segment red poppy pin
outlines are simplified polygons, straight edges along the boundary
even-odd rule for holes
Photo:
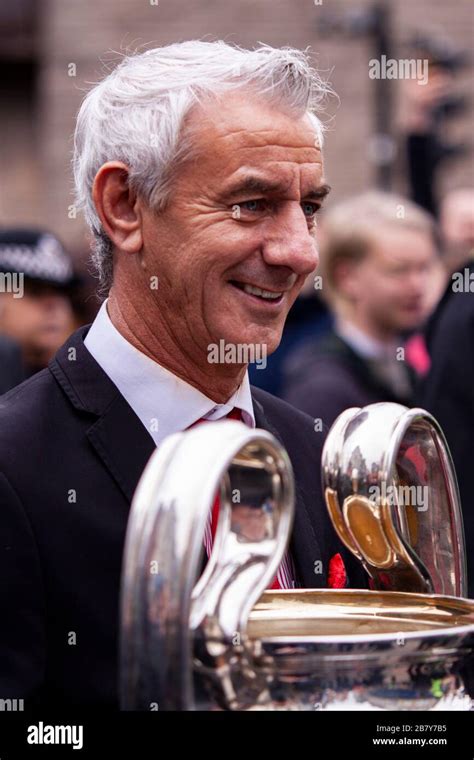
[[[328,575],[328,588],[338,589],[345,588],[347,581],[347,574],[341,554],[337,553],[330,559]]]

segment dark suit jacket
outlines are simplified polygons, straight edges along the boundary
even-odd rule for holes
[[[411,406],[414,399],[397,397],[391,388],[374,374],[367,361],[357,353],[331,329],[328,334],[318,340],[312,340],[299,347],[287,361],[282,393],[282,397],[289,403],[312,417],[321,419],[325,429],[329,428],[342,411],[351,407],[359,407],[382,401],[395,402]],[[414,372],[406,368],[409,379],[414,387]]]
[[[474,292],[453,292],[451,281],[431,319],[427,331],[427,344],[432,362],[430,371],[424,380],[419,396],[418,403],[434,415],[442,427],[452,454],[459,483],[465,530],[468,568],[469,597],[474,597],[474,509],[472,484],[474,455]],[[466,262],[465,267],[474,279],[474,262]],[[464,274],[464,267],[458,270]]]
[[[81,328],[65,343],[48,367],[0,399],[0,697],[25,698],[25,707],[39,705],[84,705],[117,708],[117,646],[121,561],[130,502],[141,474],[154,449],[153,439],[125,400],[82,343],[88,328]],[[366,586],[365,574],[341,546],[331,526],[322,500],[320,478],[321,433],[314,433],[311,419],[261,390],[252,389],[257,425],[277,435],[287,449],[295,472],[297,490],[296,511],[291,547],[300,583],[305,587],[326,587],[330,556],[341,551],[353,586]],[[314,574],[314,562],[323,562],[323,575]]]

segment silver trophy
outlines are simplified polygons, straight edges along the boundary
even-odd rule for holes
[[[201,710],[470,709],[474,664],[474,603],[467,599],[464,539],[456,478],[446,441],[436,421],[425,411],[387,402],[345,411],[334,424],[325,443],[322,465],[326,504],[339,537],[365,567],[372,590],[266,590],[278,568],[290,538],[294,506],[294,480],[290,461],[282,445],[267,431],[251,430],[235,420],[200,426],[169,437],[150,459],[134,496],[127,533],[122,580],[120,667],[121,706],[128,710]],[[203,540],[215,493],[220,492],[220,512],[212,553],[203,571]]]

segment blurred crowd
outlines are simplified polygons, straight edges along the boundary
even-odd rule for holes
[[[320,222],[320,266],[288,319],[281,350],[269,358],[266,373],[254,369],[251,381],[268,389],[313,417],[326,431],[343,410],[385,400],[426,409],[439,421],[449,444],[459,482],[469,566],[474,556],[474,516],[470,479],[474,446],[474,189],[464,188],[450,192],[441,202],[439,223],[424,209],[402,196],[373,190],[330,207]],[[474,577],[470,572],[469,595],[474,597]]]

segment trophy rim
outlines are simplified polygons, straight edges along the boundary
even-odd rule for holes
[[[406,642],[433,639],[448,639],[456,637],[462,643],[472,634],[473,640],[470,646],[474,646],[474,600],[445,595],[392,591],[375,591],[363,589],[288,589],[265,591],[251,612],[248,623],[248,635],[251,640],[261,642],[264,647],[274,644],[297,646],[311,643],[325,645],[395,643],[401,638]],[[334,625],[339,620],[356,623],[355,616],[373,624],[390,624],[390,610],[395,611],[397,600],[407,610],[411,608],[415,618],[422,625],[424,615],[427,624],[427,615],[450,614],[455,622],[450,624],[448,620],[434,624],[429,628],[423,627],[415,628],[416,622],[406,630],[402,617],[393,618],[393,631],[368,632],[367,628],[357,633],[308,633],[304,629],[318,624],[321,619],[320,613],[334,607]],[[291,634],[271,633],[272,629],[284,628],[285,624],[296,618],[301,623],[302,633],[294,632],[294,625]],[[297,608],[299,602],[306,612],[313,613],[299,616]],[[367,603],[357,612],[357,603]],[[343,607],[347,603],[348,613],[344,616]],[[410,624],[413,618],[405,619],[405,624]],[[467,622],[462,621],[463,616],[467,618]],[[385,612],[386,616],[380,617]]]

